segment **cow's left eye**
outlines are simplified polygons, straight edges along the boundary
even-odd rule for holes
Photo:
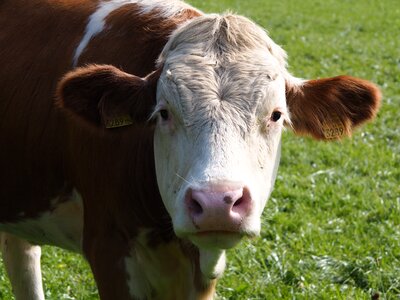
[[[169,118],[169,114],[168,110],[164,109],[163,109],[159,111],[160,115],[162,119],[162,120],[167,121]]]
[[[274,122],[276,122],[281,118],[282,114],[280,111],[274,111],[271,116],[271,120]]]

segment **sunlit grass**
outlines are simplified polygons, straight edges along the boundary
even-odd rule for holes
[[[400,124],[399,120],[400,94],[400,7],[397,0],[367,1],[306,0],[300,1],[290,0],[206,1],[194,0],[190,3],[208,12],[221,12],[228,9],[250,17],[269,31],[272,38],[288,51],[290,68],[294,75],[305,78],[312,78],[346,74],[362,77],[376,82],[383,90],[383,105],[376,121],[357,131],[352,139],[331,143],[319,143],[306,138],[295,137],[290,131],[284,133],[281,164],[275,189],[263,215],[263,230],[260,238],[246,242],[229,252],[228,269],[217,287],[220,299],[372,299],[400,299]],[[80,257],[45,246],[43,260],[44,282],[48,299],[97,299],[96,289],[87,265]],[[10,289],[3,271],[0,271],[0,299],[10,299]]]

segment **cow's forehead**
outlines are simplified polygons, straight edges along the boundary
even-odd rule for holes
[[[202,57],[189,55],[183,55],[177,60],[165,64],[162,79],[164,88],[186,89],[188,93],[183,93],[179,90],[179,96],[188,96],[197,98],[196,102],[200,101],[204,96],[210,101],[217,100],[233,103],[236,101],[245,101],[254,98],[255,94],[264,94],[272,82],[276,80],[279,75],[279,68],[274,60],[266,58],[266,55],[258,55],[253,52],[246,56],[234,61],[224,62],[206,56]]]
[[[159,58],[159,64],[163,66],[163,74],[161,78],[161,93],[180,110],[179,114],[190,118],[191,114],[203,112],[200,117],[209,116],[212,110],[216,115],[229,116],[230,111],[244,119],[250,119],[258,109],[260,99],[272,99],[264,105],[277,105],[273,100],[278,98],[265,95],[276,89],[284,89],[273,83],[278,77],[286,73],[286,53],[269,38],[265,31],[251,21],[241,16],[229,15],[205,15],[197,18],[179,28],[174,32]],[[266,110],[272,109],[266,106]]]
[[[248,54],[256,50],[271,54],[283,70],[286,66],[286,54],[282,48],[275,44],[263,29],[246,18],[239,16],[229,15],[207,15],[196,18],[178,28],[172,35],[163,50],[158,60],[159,66],[163,65],[169,61],[173,61],[183,55],[189,55],[201,57],[207,57],[220,63],[227,61],[236,61],[242,59],[249,59]]]
[[[284,79],[277,74],[276,62],[266,59],[263,63],[242,58],[232,62],[219,63],[207,57],[192,57],[188,55],[172,63],[168,62],[165,66],[159,87],[159,100],[168,104],[170,109],[176,110],[177,114],[187,127],[204,129],[208,125],[224,123],[231,128],[237,128],[242,132],[248,132],[260,116],[270,113],[276,106],[285,107],[284,97],[276,96],[279,92],[284,95],[284,86],[278,82]],[[255,55],[249,55],[254,59]]]

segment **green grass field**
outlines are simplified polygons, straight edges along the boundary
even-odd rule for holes
[[[245,242],[229,253],[227,271],[218,286],[219,299],[400,299],[400,100],[400,6],[398,0],[301,0],[246,0],[191,0],[190,3],[207,12],[233,11],[251,18],[269,31],[272,38],[288,52],[291,72],[298,77],[313,78],[345,74],[366,78],[378,84],[383,91],[383,104],[376,121],[356,131],[353,138],[340,142],[324,143],[294,136],[289,130],[283,134],[282,160],[275,188],[263,216],[263,229],[260,238]],[[86,261],[78,256],[50,247],[43,247],[43,262],[44,283],[48,299],[99,299]],[[12,299],[11,290],[2,267],[0,273],[0,299]]]

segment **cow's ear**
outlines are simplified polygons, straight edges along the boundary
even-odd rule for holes
[[[350,136],[355,127],[365,122],[374,118],[379,108],[381,95],[379,89],[371,82],[358,78],[347,76],[339,76],[335,77],[315,80],[302,81],[292,78],[286,81],[286,96],[292,127],[297,134],[304,135],[308,135],[321,140],[339,139],[345,136]]]
[[[60,107],[98,127],[105,127],[109,128],[125,126],[134,123],[142,123],[147,121],[151,113],[156,101],[156,87],[160,71],[155,71],[144,78],[138,77],[124,72],[115,67],[107,65],[92,65],[78,68],[66,74],[60,82],[57,89],[57,102]]]

